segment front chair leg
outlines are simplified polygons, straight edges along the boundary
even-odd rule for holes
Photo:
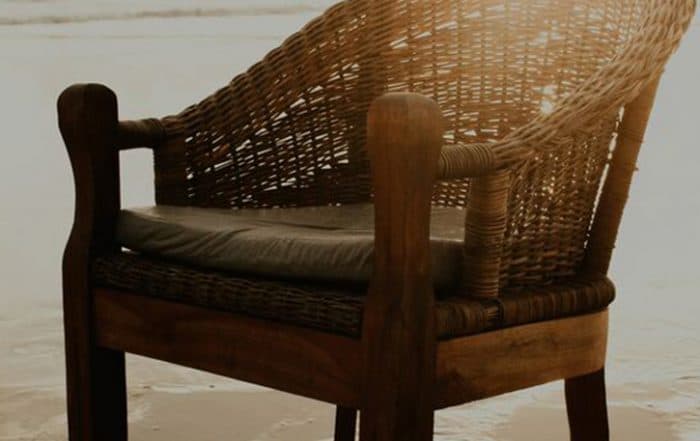
[[[94,256],[114,252],[118,247],[113,237],[120,207],[119,196],[119,153],[115,144],[118,124],[117,100],[115,93],[101,84],[72,85],[62,93],[58,101],[59,126],[72,164],[76,191],[74,225],[63,257],[63,298],[69,437],[70,441],[127,441],[126,395],[124,353],[96,347],[95,340],[90,264]]]
[[[367,126],[367,145],[375,197],[375,225],[374,272],[367,295],[363,317],[363,378],[360,414],[360,440],[365,441],[431,441],[433,434],[436,345],[433,283],[431,275],[430,230],[431,199],[444,132],[444,122],[438,105],[426,97],[408,93],[382,95],[373,102],[368,113]]]
[[[565,391],[571,441],[609,441],[609,433],[604,372],[603,368],[593,373],[579,377],[565,380]]]
[[[100,348],[92,348],[89,353],[74,356],[72,360],[67,360],[68,406],[69,441],[127,441],[127,424],[126,385],[125,379],[124,353]],[[76,345],[68,343],[68,349],[72,352],[71,347]]]
[[[354,441],[356,432],[357,411],[358,410],[342,406],[337,406],[336,411],[334,441]]]

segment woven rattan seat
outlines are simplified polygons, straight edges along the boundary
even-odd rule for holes
[[[354,337],[360,337],[366,289],[366,284],[314,284],[256,278],[189,266],[129,253],[120,253],[97,259],[93,266],[93,279],[98,286],[138,292],[146,295],[192,305],[237,313]],[[602,310],[614,299],[614,287],[606,277],[598,278],[570,280],[565,284],[542,287],[532,287],[526,291],[505,292],[497,299],[467,299],[451,296],[439,299],[436,305],[436,322],[438,336],[442,339],[473,334],[480,332]]]

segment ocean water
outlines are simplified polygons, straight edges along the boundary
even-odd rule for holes
[[[182,0],[116,1],[60,0],[0,0],[0,225],[0,390],[44,390],[58,397],[63,391],[60,313],[60,258],[72,218],[73,190],[69,166],[55,122],[55,97],[70,83],[92,81],[106,83],[118,93],[123,118],[159,116],[178,111],[221,86],[333,2],[329,0],[211,0],[194,2]],[[618,288],[618,298],[612,308],[608,371],[611,405],[647,410],[670,426],[676,440],[700,441],[700,274],[697,255],[700,248],[699,148],[700,130],[697,108],[700,97],[700,28],[693,26],[680,51],[669,64],[651,121],[611,271]],[[480,407],[455,408],[438,414],[438,437],[443,440],[462,439],[466,430],[477,439],[493,440],[492,426],[507,422],[519,409],[535,404],[559,408],[562,404],[551,399],[560,386],[548,386],[484,402]],[[214,380],[206,375],[150,363],[134,357],[130,359],[130,376],[139,384],[148,384],[161,391],[176,393],[202,389]],[[147,152],[129,152],[123,156],[124,206],[147,204],[153,201],[150,158]],[[0,440],[30,439],[2,431],[3,407],[0,403]],[[230,390],[256,389],[241,383],[217,381]]]

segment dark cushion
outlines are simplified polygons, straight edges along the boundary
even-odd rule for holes
[[[374,240],[374,217],[372,203],[337,206],[273,209],[253,209],[231,210],[167,206],[156,206],[125,210],[120,214],[117,231],[117,239],[122,246],[138,252],[162,257],[199,267],[267,277],[293,278],[314,281],[367,282],[372,275]],[[437,288],[453,287],[459,280],[464,234],[464,211],[460,209],[435,207],[432,211],[430,240],[431,246],[433,280]]]

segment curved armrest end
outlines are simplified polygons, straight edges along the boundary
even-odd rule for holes
[[[400,196],[396,192],[416,198],[411,194],[411,190],[431,191],[433,183],[437,175],[437,167],[441,149],[444,130],[444,119],[436,102],[422,95],[411,93],[390,93],[377,98],[370,106],[367,125],[367,143],[375,190],[379,198],[385,193],[390,193],[392,197]]]
[[[103,141],[115,135],[118,123],[117,110],[117,99],[115,93],[103,84],[74,84],[63,91],[58,98],[57,104],[59,128],[69,151],[88,146],[90,142]]]
[[[75,255],[83,256],[79,260],[81,265],[85,265],[88,251],[100,252],[113,246],[114,225],[120,208],[118,152],[115,141],[118,123],[116,94],[107,87],[99,84],[78,84],[68,87],[60,96],[57,103],[59,128],[64,139],[72,167],[75,186],[75,212],[73,228],[66,250],[64,261],[76,265]]]

